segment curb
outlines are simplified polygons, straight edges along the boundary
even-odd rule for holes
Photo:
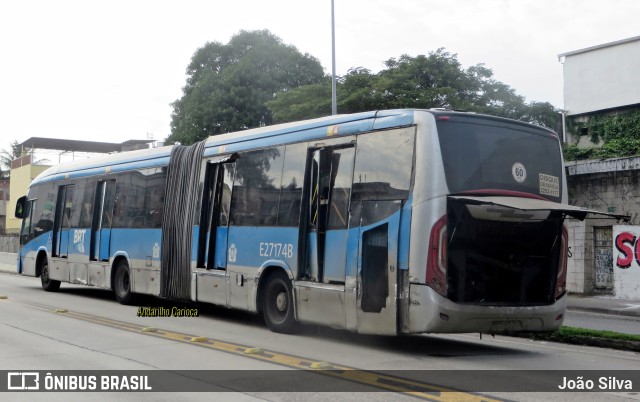
[[[7,267],[0,265],[0,273],[15,274],[17,275],[17,271],[16,267]]]

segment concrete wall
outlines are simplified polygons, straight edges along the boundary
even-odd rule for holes
[[[640,243],[637,242],[640,238],[640,226],[620,225],[615,225],[613,234],[614,238],[613,256],[615,295],[621,298],[632,299],[640,299],[640,263],[638,259],[640,258]]]
[[[19,236],[10,236],[6,235],[4,236],[0,236],[0,252],[11,253],[17,253],[19,249]]]
[[[601,110],[640,103],[640,93],[637,89],[640,85],[640,37],[595,47],[565,54],[563,64],[564,86],[564,107],[568,115],[581,114]]]
[[[614,282],[600,278],[596,278],[598,273],[602,274],[602,267],[597,267],[596,250],[595,231],[600,228],[610,228],[617,223],[615,219],[590,218],[583,221],[572,219],[568,219],[564,222],[568,230],[569,238],[568,244],[569,248],[569,253],[567,263],[567,290],[572,293],[587,294],[606,294],[615,295]],[[612,261],[609,261],[608,268],[614,271]],[[613,239],[609,239],[609,244],[608,251],[612,251],[611,246]],[[614,275],[610,271],[609,276]]]
[[[592,239],[589,235],[590,231],[586,230],[585,222],[573,219],[568,219],[565,223],[567,227],[569,236],[568,240],[569,252],[567,263],[567,289],[569,292],[583,294],[593,292],[593,280],[591,280],[593,273],[593,250],[588,248],[588,245],[592,244]]]
[[[640,157],[614,159],[603,161],[588,161],[567,163],[567,179],[570,204],[611,213],[631,216],[630,224],[640,224]]]
[[[570,204],[592,209],[623,215],[631,216],[630,225],[640,225],[640,158],[632,157],[598,161],[571,162],[567,164],[567,179]],[[570,256],[568,262],[567,288],[570,292],[587,294],[606,293],[619,298],[640,299],[640,268],[634,271],[624,271],[615,265],[615,246],[612,238],[611,243],[614,259],[611,263],[613,285],[605,287],[596,286],[596,245],[594,234],[597,228],[614,227],[617,223],[615,219],[589,218],[582,222],[570,218],[566,223],[569,233]]]
[[[17,254],[15,253],[4,252],[0,252],[0,265],[11,266],[17,266]]]

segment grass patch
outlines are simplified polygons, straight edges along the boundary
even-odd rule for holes
[[[587,329],[564,326],[557,331],[549,333],[532,333],[520,334],[521,336],[536,340],[543,340],[562,343],[575,344],[613,349],[640,352],[640,335],[620,333],[612,331]]]
[[[633,341],[640,342],[640,335],[629,334],[603,330],[596,330],[572,327],[567,326],[563,326],[556,332],[549,335],[554,335],[558,334],[559,336],[568,337],[594,337],[610,339],[623,340]]]

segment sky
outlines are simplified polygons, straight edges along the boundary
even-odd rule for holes
[[[12,141],[22,142],[33,136],[113,142],[152,138],[161,142],[170,134],[171,102],[181,97],[186,78],[186,68],[194,52],[208,42],[226,43],[238,31],[267,29],[287,43],[319,59],[327,74],[331,74],[331,0],[237,0],[231,1],[197,0],[82,0],[28,0],[22,1],[0,0],[0,150],[7,149]],[[482,63],[494,72],[494,78],[510,86],[529,101],[549,102],[562,109],[562,67],[557,54],[640,35],[640,0],[335,0],[336,67],[338,75],[344,75],[351,67],[364,67],[376,72],[384,68],[384,60],[404,54],[414,56],[443,48],[456,55],[464,67]]]

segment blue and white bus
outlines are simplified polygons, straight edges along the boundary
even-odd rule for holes
[[[131,304],[133,294],[148,294],[170,299],[204,302],[263,314],[269,329],[288,333],[296,322],[322,324],[358,332],[379,334],[526,331],[551,331],[562,325],[566,302],[567,232],[562,224],[566,215],[583,219],[589,211],[567,205],[567,189],[559,138],[548,129],[496,117],[440,110],[391,110],[330,117],[214,136],[201,143],[128,152],[61,164],[40,174],[17,204],[16,217],[23,218],[18,273],[40,277],[43,289],[55,292],[63,281],[113,290],[118,301]]]

